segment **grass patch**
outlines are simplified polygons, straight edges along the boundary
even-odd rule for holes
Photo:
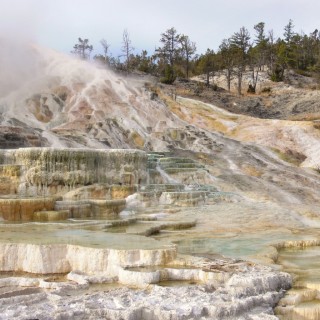
[[[300,114],[293,116],[289,117],[289,120],[294,121],[311,121],[320,120],[320,113],[318,112],[314,112],[316,113],[308,113]]]

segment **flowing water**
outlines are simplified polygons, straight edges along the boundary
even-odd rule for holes
[[[124,232],[120,233],[116,233],[108,232],[108,228],[104,229],[104,224],[108,227],[108,221],[100,220],[96,222],[79,223],[75,222],[71,223],[61,222],[52,224],[50,223],[21,223],[11,224],[7,223],[0,226],[0,243],[19,243],[44,244],[70,244],[83,246],[87,247],[98,248],[129,249],[154,249],[162,246],[160,242],[137,235]]]

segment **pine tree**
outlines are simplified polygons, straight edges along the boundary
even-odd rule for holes
[[[238,80],[238,94],[241,95],[242,87],[242,81],[244,70],[245,72],[246,65],[248,61],[248,53],[250,46],[250,35],[248,30],[244,27],[242,27],[239,31],[239,32],[234,33],[230,40],[231,44],[233,48],[236,68],[236,72]]]
[[[160,61],[160,65],[162,64],[164,66],[161,72],[164,77],[160,80],[165,83],[173,83],[176,77],[176,73],[174,67],[175,62],[179,57],[181,52],[180,41],[181,35],[177,33],[176,29],[172,27],[165,32],[161,34],[160,42],[162,43],[162,47],[156,48],[156,54]]]
[[[93,45],[89,45],[89,40],[87,39],[83,39],[79,37],[78,39],[78,43],[74,45],[72,53],[78,56],[83,60],[90,59],[90,54],[93,49]]]
[[[284,39],[286,43],[290,43],[295,33],[294,34],[293,27],[294,29],[293,21],[290,19],[288,23],[284,28]]]
[[[219,54],[221,58],[222,66],[223,70],[224,70],[227,82],[228,91],[230,91],[231,87],[231,82],[233,69],[234,67],[235,57],[233,48],[231,44],[231,40],[229,39],[224,39],[219,47]]]
[[[190,61],[193,55],[195,54],[196,50],[196,45],[194,42],[190,41],[189,37],[185,35],[181,35],[183,36],[180,36],[181,52],[183,58],[185,62],[186,76],[188,80],[189,76],[189,73]]]

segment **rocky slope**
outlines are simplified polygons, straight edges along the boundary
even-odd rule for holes
[[[179,128],[184,124],[166,109],[165,104],[156,98],[144,85],[145,79],[125,79],[116,75],[112,72],[52,51],[36,47],[28,47],[22,51],[29,61],[28,70],[17,70],[13,67],[9,73],[13,81],[2,90],[0,98],[0,129],[5,135],[0,141],[1,147],[6,148],[33,146],[77,147],[86,146],[93,148],[125,148],[134,147],[142,149],[165,149],[168,144],[163,141],[162,133],[171,128]],[[29,74],[20,82],[22,71]],[[1,81],[5,82],[5,72]],[[16,61],[10,61],[13,66]]]
[[[215,92],[213,87],[206,88],[204,85],[199,85],[197,81],[204,82],[204,77],[194,77],[195,82],[186,83],[176,82],[177,92],[187,97],[194,98],[210,103],[234,113],[248,115],[264,119],[303,120],[313,120],[320,119],[319,86],[317,79],[296,74],[294,71],[287,71],[285,75],[285,81],[276,83],[271,82],[266,71],[261,71],[259,75],[256,94],[247,94],[246,91],[251,80],[251,73],[247,71],[244,75],[243,84],[243,96],[239,97],[236,91],[237,83],[235,78],[231,83],[231,92],[227,91],[226,81],[223,73],[219,72],[209,81],[211,85],[215,84],[218,88]]]
[[[234,139],[253,142],[273,148],[282,158],[292,160],[299,164],[316,168],[319,164],[319,137],[318,124],[315,120],[319,111],[319,94],[317,90],[304,89],[282,84],[272,84],[261,74],[263,86],[270,87],[271,92],[252,96],[238,97],[220,90],[216,91],[201,86],[201,91],[197,93],[199,99],[215,103],[219,107],[238,113],[255,115],[250,118],[224,113],[213,107],[180,100],[176,107],[172,94],[181,94],[193,97],[198,84],[190,83],[169,88],[156,85],[153,79],[122,77],[111,72],[88,63],[71,58],[47,49],[29,46],[23,52],[28,62],[28,67],[14,68],[9,72],[10,63],[14,66],[14,61],[6,63],[5,74],[11,74],[8,81],[1,80],[3,84],[0,100],[0,147],[11,148],[34,146],[108,148],[135,148],[151,151],[166,151],[176,149],[185,149],[194,151],[211,152],[215,150],[215,144],[223,143],[219,137],[212,137],[213,132],[219,132]],[[265,118],[310,119],[314,121],[295,122],[287,121],[259,121],[256,117]],[[219,76],[214,81],[223,83],[223,77]],[[309,78],[303,80],[299,79],[310,86]],[[209,131],[204,134],[203,129]]]

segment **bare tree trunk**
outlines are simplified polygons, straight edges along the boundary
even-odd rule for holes
[[[247,92],[250,93],[254,93],[252,94],[256,93],[256,87],[258,79],[259,71],[259,67],[258,65],[255,72],[255,68],[256,67],[252,66],[252,83],[249,84]]]
[[[189,78],[189,59],[187,56],[186,63],[186,74],[188,80]]]
[[[125,58],[125,63],[127,73],[129,71],[130,55],[130,53],[135,49],[131,46],[131,42],[128,31],[125,29],[123,33],[123,43],[122,41],[123,46],[122,46],[121,50],[124,54],[123,55]]]
[[[242,86],[242,77],[239,73],[238,75],[238,95],[241,96]]]
[[[228,90],[230,93],[231,87],[231,70],[229,69],[227,69],[227,84]]]
[[[243,72],[241,66],[238,70],[238,75],[237,73],[238,79],[238,92],[239,96],[241,96],[242,88],[242,82]]]
[[[211,71],[207,70],[206,77],[206,85],[209,86],[210,80],[210,72]]]
[[[254,81],[254,90],[256,93],[256,86],[258,81],[259,71],[260,70],[257,70],[256,75]]]

